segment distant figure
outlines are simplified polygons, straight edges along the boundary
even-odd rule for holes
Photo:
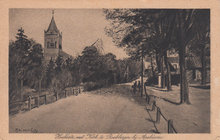
[[[141,88],[141,84],[139,80],[138,83],[138,87],[140,93]]]
[[[135,95],[137,86],[137,81],[135,81],[132,87],[133,88],[133,92]]]

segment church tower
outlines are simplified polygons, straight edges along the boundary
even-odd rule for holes
[[[61,34],[57,27],[54,19],[54,11],[52,11],[52,17],[51,21],[47,30],[44,30],[44,58],[47,62],[51,60],[49,59],[56,60],[57,57],[62,50],[62,31]]]

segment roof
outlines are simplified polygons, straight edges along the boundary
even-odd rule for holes
[[[193,56],[195,57],[189,57],[186,61],[187,68],[191,69],[196,68],[202,68],[201,58],[197,56]],[[210,58],[208,57],[205,58],[206,63],[206,67],[209,68],[210,66]]]
[[[59,33],[59,31],[56,25],[54,18],[54,16],[52,16],[52,18],[48,28],[46,32],[49,33],[47,32],[52,33]]]
[[[69,53],[63,52],[65,51],[60,50],[60,54],[63,58],[67,59],[68,58],[73,58],[73,56],[68,54]]]

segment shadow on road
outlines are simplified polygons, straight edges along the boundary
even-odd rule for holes
[[[163,100],[172,104],[176,105],[180,105],[182,103],[178,102],[175,102],[165,98],[162,98]]]
[[[210,85],[206,85],[202,86],[204,85],[201,85],[197,86],[190,86],[194,88],[205,89],[210,89]]]
[[[151,115],[147,109],[148,114],[150,117],[150,119],[145,119],[153,123],[155,130],[152,130],[153,133],[159,133],[158,128],[157,128],[154,120],[153,120]]]
[[[92,91],[89,93],[95,94],[99,94],[104,96],[113,95],[119,96],[127,98],[133,102],[134,102],[142,106],[146,106],[147,102],[146,104],[146,99],[145,94],[142,98],[140,92],[139,93],[138,89],[136,93],[133,93],[131,86],[127,85],[119,84],[121,85],[112,85],[112,86],[108,88],[104,88],[97,90]]]

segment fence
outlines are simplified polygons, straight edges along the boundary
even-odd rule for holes
[[[173,124],[173,120],[169,119],[169,120],[165,117],[161,111],[161,109],[156,105],[156,101],[154,99],[151,106],[152,106],[152,107],[150,111],[155,111],[156,109],[156,117],[155,121],[156,119],[155,123],[159,124],[161,119],[161,116],[167,123],[167,129],[168,133],[177,133],[176,129],[175,129]],[[146,99],[147,104],[151,105],[150,104],[150,97],[147,93],[146,91],[146,87],[144,85],[145,90],[143,91],[145,91]]]
[[[66,98],[68,96],[75,95],[77,96],[80,92],[81,94],[82,88],[80,87],[71,87],[64,89],[64,91],[59,93],[46,94],[40,95],[29,96],[23,101],[19,101],[10,103],[9,106],[9,113],[11,114],[15,114],[19,112],[20,111],[25,111],[30,110],[41,105],[51,103],[56,101],[62,98]]]

